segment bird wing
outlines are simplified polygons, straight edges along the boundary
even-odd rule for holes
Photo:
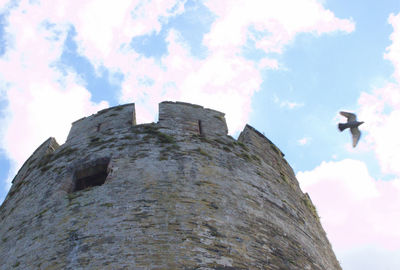
[[[340,110],[340,114],[346,117],[347,118],[347,122],[357,121],[356,120],[356,115],[352,113],[341,111]]]
[[[356,146],[360,138],[361,134],[360,130],[356,127],[354,127],[350,129],[352,136],[353,143],[353,147],[357,147]]]

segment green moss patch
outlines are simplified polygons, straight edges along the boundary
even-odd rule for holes
[[[197,152],[202,155],[208,157],[206,158],[212,159],[212,156],[207,153],[206,151],[199,147],[196,149],[196,153]]]
[[[306,206],[311,212],[316,219],[319,220],[319,216],[317,212],[317,210],[313,203],[312,202],[310,197],[308,193],[305,193],[302,199],[303,199],[303,201]]]

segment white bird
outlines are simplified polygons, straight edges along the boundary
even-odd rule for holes
[[[361,133],[357,126],[359,126],[364,123],[363,121],[359,122],[357,119],[356,115],[352,113],[340,111],[340,114],[346,117],[347,119],[347,123],[340,123],[339,122],[338,127],[341,132],[345,129],[349,127],[352,135],[353,147],[355,147],[360,139]]]

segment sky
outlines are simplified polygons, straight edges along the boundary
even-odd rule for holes
[[[225,112],[230,135],[237,137],[247,122],[261,132],[279,147],[294,170],[303,191],[309,193],[338,259],[344,270],[400,269],[400,105],[400,1],[396,0],[262,0],[221,0],[217,1],[175,0],[84,0],[0,0],[0,203],[4,199],[19,168],[38,146],[49,137],[55,137],[59,143],[64,143],[72,122],[106,107],[135,102],[137,123],[157,122],[158,102],[169,100],[189,102]],[[356,148],[351,147],[351,136],[347,129],[340,134],[336,123],[346,121],[338,112],[342,110],[357,113],[358,119],[365,122],[360,128],[362,135]]]

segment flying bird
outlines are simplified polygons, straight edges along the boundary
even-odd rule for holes
[[[339,113],[347,118],[347,123],[340,123],[339,122],[338,127],[341,132],[345,129],[347,128],[351,128],[350,129],[352,136],[353,147],[355,147],[360,139],[361,133],[357,126],[359,126],[365,122],[361,121],[357,121],[357,118],[355,114],[347,112],[341,111]]]

